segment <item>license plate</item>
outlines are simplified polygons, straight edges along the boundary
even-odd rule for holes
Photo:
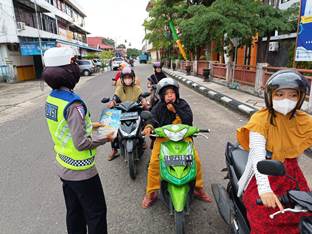
[[[193,156],[191,155],[175,155],[173,156],[164,156],[165,164],[168,166],[183,166],[192,165],[193,160]]]
[[[128,112],[126,113],[122,113],[121,118],[120,120],[123,121],[127,120],[131,120],[138,119],[138,113],[136,112]]]

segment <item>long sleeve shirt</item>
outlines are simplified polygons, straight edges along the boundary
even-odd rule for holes
[[[250,131],[249,136],[249,147],[250,149],[247,164],[244,172],[238,183],[239,189],[238,187],[238,192],[237,196],[240,197],[245,189],[246,189],[253,176],[255,176],[257,181],[258,191],[259,195],[260,195],[267,192],[272,192],[272,190],[269,183],[268,176],[260,173],[257,169],[257,163],[262,160],[265,160],[266,156],[266,141],[263,135],[260,134],[255,132]]]
[[[105,139],[100,139],[92,138],[91,136],[87,136],[85,122],[85,116],[86,114],[83,106],[80,102],[76,102],[67,108],[67,119],[68,125],[72,138],[74,146],[80,151],[88,149],[92,149],[97,147],[107,142]],[[59,177],[65,180],[75,181],[86,180],[93,177],[98,174],[97,170],[95,166],[89,169],[81,171],[77,171],[68,169],[63,167],[56,162],[57,168],[57,173]]]

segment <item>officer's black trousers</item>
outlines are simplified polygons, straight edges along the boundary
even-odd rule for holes
[[[66,221],[68,234],[86,234],[88,229],[88,234],[107,234],[107,223],[106,214],[107,212],[105,199],[103,190],[99,175],[97,175],[87,180],[79,181],[67,181],[62,179],[63,185],[63,189],[67,211]]]

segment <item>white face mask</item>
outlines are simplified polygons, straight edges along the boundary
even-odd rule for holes
[[[285,98],[286,99],[278,100],[273,100],[273,109],[278,112],[284,115],[286,115],[290,112],[296,107],[297,103],[297,101],[295,101]]]
[[[126,86],[130,86],[131,85],[133,81],[132,78],[124,78],[124,82]]]

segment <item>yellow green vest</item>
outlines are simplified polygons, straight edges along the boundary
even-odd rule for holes
[[[96,149],[91,149],[80,151],[75,148],[66,118],[67,107],[73,103],[79,101],[85,105],[79,96],[70,91],[60,90],[53,90],[47,98],[46,103],[45,110],[45,114],[52,139],[55,145],[54,149],[56,153],[56,159],[58,163],[62,166],[71,170],[85,170],[94,167],[95,162]],[[90,136],[92,131],[92,123],[90,118],[90,114],[85,107],[86,114],[85,119],[85,123],[87,135]]]

